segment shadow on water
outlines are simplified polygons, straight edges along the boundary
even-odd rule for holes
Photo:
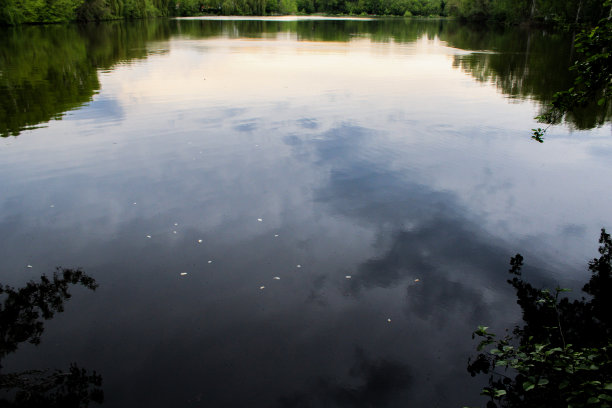
[[[363,350],[356,348],[355,353],[355,362],[348,375],[360,382],[360,385],[352,386],[327,379],[321,379],[306,392],[299,392],[279,398],[278,407],[304,407],[323,406],[356,407],[388,406],[396,397],[407,389],[412,384],[412,377],[409,367],[401,363],[383,359],[375,360],[367,356]]]
[[[524,324],[515,328],[512,334],[500,339],[481,326],[474,334],[484,339],[479,346],[479,350],[492,345],[496,348],[481,353],[468,363],[468,370],[472,376],[481,373],[489,375],[489,386],[482,391],[491,398],[486,407],[581,407],[592,406],[609,407],[612,400],[612,300],[612,239],[602,228],[599,251],[601,256],[589,262],[591,278],[581,289],[589,298],[571,299],[560,294],[568,290],[559,288],[554,291],[537,288],[522,278],[523,257],[519,254],[512,258],[510,273],[513,278],[507,281],[516,291],[517,303],[521,307]]]
[[[570,34],[513,28],[488,28],[468,26],[452,21],[425,21],[401,19],[377,19],[370,21],[342,20],[314,21],[275,21],[257,20],[237,21],[205,20],[161,20],[54,26],[31,26],[0,28],[0,73],[0,137],[16,136],[24,130],[37,127],[53,119],[58,120],[67,112],[81,107],[91,101],[100,88],[98,71],[111,69],[117,64],[145,58],[158,51],[147,48],[151,43],[164,41],[176,36],[199,40],[215,38],[263,38],[274,39],[280,34],[293,34],[297,41],[320,41],[347,42],[360,37],[383,43],[412,43],[422,38],[442,40],[452,47],[473,52],[454,56],[453,65],[471,75],[478,81],[495,84],[499,91],[512,98],[536,100],[542,109],[549,104],[554,93],[571,85],[574,77],[566,70],[573,62],[573,44]],[[600,107],[595,104],[568,115],[569,124],[579,129],[589,129],[609,121],[612,113],[609,106]]]
[[[30,281],[23,287],[17,289],[7,285],[0,285],[0,298],[3,302],[0,306],[0,364],[7,355],[16,352],[22,343],[39,344],[44,330],[44,320],[52,319],[56,313],[63,312],[65,303],[70,297],[69,285],[79,285],[94,291],[97,286],[96,281],[79,270],[58,268],[51,279],[42,274],[39,282]],[[0,407],[86,407],[91,402],[102,403],[104,399],[101,387],[102,377],[94,371],[91,375],[84,369],[72,363],[67,371],[56,369],[36,369],[13,373],[4,373],[0,370]]]

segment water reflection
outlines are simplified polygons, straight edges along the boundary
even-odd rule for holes
[[[100,88],[98,70],[108,69],[118,63],[146,57],[149,53],[147,42],[168,38],[167,24],[147,24],[143,21],[128,24],[118,23],[79,25],[60,25],[5,27],[0,28],[0,36],[3,40],[0,49],[0,136],[18,135],[22,130],[34,127],[53,119],[60,119],[65,112],[78,108],[91,101]]]
[[[440,33],[452,32],[450,23],[379,20],[372,22],[235,22],[229,21],[150,21],[134,32],[127,23],[80,27],[85,39],[99,27],[116,40],[99,39],[94,59],[100,88],[91,103],[20,138],[3,140],[0,159],[0,229],[4,238],[0,258],[14,274],[5,277],[21,284],[30,275],[20,265],[50,266],[68,259],[87,268],[100,281],[100,300],[84,299],[48,324],[43,344],[6,358],[6,367],[17,372],[45,360],[46,366],[62,366],[64,355],[104,373],[106,403],[114,407],[355,405],[358,400],[386,406],[457,406],[477,403],[480,386],[465,373],[465,359],[472,352],[471,330],[492,316],[511,326],[518,318],[511,291],[502,283],[507,257],[521,249],[547,258],[552,246],[582,258],[581,238],[608,217],[611,202],[604,182],[610,173],[607,141],[592,134],[571,150],[562,142],[537,149],[519,136],[534,115],[531,104],[509,104],[494,89],[451,67],[456,55],[470,53],[444,44]],[[541,260],[525,271],[543,280],[555,279],[566,270]],[[84,335],[69,338],[77,325]]]
[[[174,166],[182,175],[162,184],[166,188],[139,192],[138,200],[123,203],[129,209],[107,233],[113,212],[84,205],[85,189],[72,197],[79,205],[69,210],[57,201],[53,210],[70,214],[62,223],[47,222],[44,227],[31,226],[26,215],[9,227],[4,220],[0,228],[11,231],[12,245],[44,247],[52,253],[63,249],[100,275],[105,306],[84,303],[71,321],[87,320],[88,334],[77,346],[79,360],[104,371],[107,400],[111,406],[224,406],[284,406],[381,404],[387,406],[447,406],[466,401],[466,389],[477,399],[479,383],[472,383],[463,368],[471,348],[470,329],[494,313],[510,321],[514,313],[505,310],[510,298],[492,271],[503,271],[508,254],[503,245],[470,224],[455,196],[408,180],[391,167],[375,163],[381,158],[367,148],[376,139],[371,131],[351,125],[320,131],[308,121],[296,120],[299,129],[314,129],[316,136],[300,135],[274,141],[288,145],[297,162],[261,143],[260,149],[276,151],[275,155],[257,154],[257,164],[233,151],[234,166],[219,170],[220,161],[207,156],[207,177],[190,177],[191,169]],[[100,195],[121,203],[121,193],[135,193],[131,179],[119,177],[111,186],[98,185]],[[41,359],[54,361],[41,350],[13,363],[18,366]],[[60,341],[73,323],[59,321],[53,341]],[[174,205],[159,207],[159,203],[178,196]],[[226,135],[242,140],[244,132]],[[94,236],[74,243],[73,236],[87,237]],[[37,230],[33,243],[28,235]]]
[[[481,346],[493,346],[497,351],[490,350],[479,354],[467,367],[472,376],[481,373],[489,375],[489,387],[485,390],[491,398],[486,407],[497,407],[496,402],[505,407],[529,407],[579,405],[584,406],[610,400],[612,396],[606,384],[612,374],[609,349],[612,330],[612,321],[610,317],[612,286],[611,272],[612,268],[611,257],[612,241],[603,228],[600,237],[599,257],[589,262],[591,277],[581,290],[590,298],[572,299],[562,295],[568,289],[540,289],[523,279],[523,257],[519,254],[512,258],[509,283],[516,291],[517,303],[522,309],[523,325],[515,328],[512,335],[496,337],[486,332],[486,328],[476,331],[482,341]],[[508,369],[509,361],[512,368]]]
[[[549,106],[555,93],[572,87],[575,74],[566,68],[574,64],[573,37],[570,33],[529,30],[494,29],[486,31],[486,36],[482,29],[461,30],[454,35],[443,37],[452,46],[463,49],[481,50],[486,51],[454,56],[454,66],[462,69],[481,82],[494,83],[500,91],[512,98],[533,99],[540,104],[540,115]],[[576,129],[588,129],[608,123],[612,117],[612,111],[609,106],[599,106],[594,102],[576,109],[567,116],[566,121]]]
[[[53,119],[61,119],[65,112],[78,108],[89,102],[99,90],[99,71],[109,69],[117,64],[169,51],[164,45],[160,50],[157,45],[177,36],[195,39],[225,38],[232,39],[246,38],[276,40],[288,37],[296,41],[321,42],[348,42],[363,38],[382,43],[411,44],[422,38],[437,39],[461,50],[474,51],[454,56],[454,65],[471,74],[476,80],[495,83],[501,92],[511,97],[530,98],[546,106],[555,92],[571,85],[573,78],[563,67],[569,67],[572,61],[572,42],[569,34],[511,28],[486,30],[449,21],[430,22],[398,19],[306,21],[253,20],[237,21],[219,20],[160,20],[129,23],[122,22],[81,25],[3,28],[1,33],[3,40],[0,48],[0,136],[17,135],[24,129],[35,127]],[[575,112],[567,118],[577,129],[587,129],[604,123],[611,118],[609,109],[593,105]]]
[[[390,406],[403,394],[409,392],[412,381],[412,374],[407,366],[399,363],[382,359],[378,360],[372,360],[360,349],[355,349],[355,362],[349,371],[351,378],[359,384],[353,386],[337,383],[333,380],[321,378],[310,389],[287,396],[279,397],[278,407],[303,407],[322,406],[355,407]]]
[[[64,312],[64,304],[70,297],[69,285],[79,285],[94,291],[97,287],[96,281],[79,270],[58,269],[51,279],[42,274],[39,282],[29,281],[25,287],[17,289],[7,285],[0,285],[0,292],[3,302],[0,308],[0,364],[7,355],[15,352],[22,343],[40,344],[44,328],[43,321],[52,319],[56,313]],[[94,371],[92,374],[72,363],[68,371],[43,369],[36,369],[11,373],[0,373],[0,405],[10,407],[87,407],[90,402],[102,403],[104,398],[101,388],[102,377]]]

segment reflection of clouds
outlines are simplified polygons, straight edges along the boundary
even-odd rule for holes
[[[362,262],[344,283],[347,294],[360,304],[361,313],[368,314],[368,308],[375,310],[401,310],[401,326],[410,332],[405,340],[410,349],[400,360],[415,368],[423,378],[430,369],[438,374],[433,382],[420,378],[416,381],[426,392],[413,392],[405,401],[425,401],[426,394],[438,393],[443,405],[453,399],[452,395],[461,395],[465,373],[460,368],[471,352],[470,333],[477,325],[493,321],[509,325],[517,318],[516,309],[507,307],[514,304],[512,292],[506,284],[508,264],[512,249],[505,248],[504,239],[492,237],[469,214],[453,193],[435,190],[413,179],[418,176],[390,162],[383,147],[376,145],[380,134],[364,127],[344,124],[320,134],[308,141],[295,136],[288,143],[299,157],[307,157],[303,151],[313,148],[311,159],[328,172],[328,180],[315,191],[314,200],[337,216],[376,231],[378,235],[375,245],[380,253]],[[344,393],[324,382],[319,388],[284,399],[285,406],[311,406],[339,395],[357,395],[358,391]],[[451,363],[450,367],[441,365],[434,357]],[[453,347],[448,348],[448,339],[454,339]],[[333,400],[338,405],[343,401]]]
[[[510,290],[505,287],[505,275],[507,256],[504,249],[488,243],[481,237],[474,236],[464,225],[447,220],[439,220],[412,231],[402,231],[394,233],[392,244],[388,251],[380,257],[366,261],[361,266],[351,282],[353,291],[362,291],[377,287],[389,287],[400,285],[406,286],[405,313],[413,318],[433,320],[439,326],[447,326],[447,320],[456,318],[466,323],[465,330],[470,330],[469,322],[490,322],[508,300]]]
[[[111,393],[128,406],[176,406],[188,398],[209,406],[269,406],[280,398],[287,405],[451,406],[477,399],[479,387],[465,372],[465,361],[475,348],[469,334],[479,324],[510,322],[517,317],[513,296],[505,284],[508,259],[513,254],[498,230],[492,238],[485,231],[479,210],[505,215],[490,196],[500,192],[534,201],[532,194],[511,189],[533,178],[542,162],[542,150],[523,155],[500,129],[524,129],[520,115],[490,89],[455,80],[464,76],[450,70],[446,58],[427,58],[419,63],[413,56],[393,52],[395,61],[379,56],[373,63],[366,43],[347,56],[330,53],[311,59],[285,52],[248,59],[248,47],[235,42],[241,53],[224,55],[226,44],[211,43],[209,59],[184,51],[193,44],[177,44],[178,64],[157,56],[104,77],[104,92],[122,99],[127,113],[110,144],[108,138],[79,138],[77,123],[57,122],[37,138],[27,138],[38,145],[3,156],[3,195],[0,230],[9,232],[0,253],[4,265],[19,267],[29,263],[50,267],[67,262],[99,273],[104,299],[73,313],[90,323],[86,347],[74,358],[105,369]],[[71,321],[59,322],[53,344],[67,344],[64,333],[73,333]],[[549,195],[551,175],[561,180],[556,166],[533,190]],[[284,62],[295,68],[279,78],[273,62]],[[31,359],[47,360],[55,355],[42,348]],[[127,376],[116,361],[136,361]],[[357,66],[366,56],[371,64],[347,72],[346,65]],[[539,217],[516,210],[531,225]],[[320,61],[329,76],[311,70]],[[531,119],[533,109],[525,105],[523,116]],[[525,172],[525,179],[503,176]],[[578,233],[580,227],[568,226],[564,231]],[[249,81],[245,89],[232,80]],[[566,151],[551,156],[566,159]],[[27,279],[20,270],[14,279]],[[100,109],[116,113],[109,104]]]
[[[258,120],[254,120],[250,121],[243,121],[233,127],[234,130],[241,132],[250,132],[256,130],[258,126],[257,121]]]
[[[184,117],[181,132],[169,139],[160,135],[135,144],[132,134],[118,139],[125,149],[106,148],[115,154],[98,166],[66,169],[45,180],[38,180],[13,190],[22,199],[25,188],[48,199],[15,200],[4,214],[23,214],[26,207],[36,218],[21,217],[14,228],[12,248],[1,249],[8,258],[19,247],[35,247],[38,257],[104,271],[102,282],[107,304],[86,309],[94,320],[106,322],[104,328],[91,327],[90,344],[107,351],[78,359],[109,371],[118,369],[110,362],[134,359],[142,363],[133,372],[134,388],[124,392],[119,383],[124,374],[109,374],[109,390],[129,399],[137,395],[151,395],[145,406],[167,406],[185,395],[208,395],[208,406],[233,405],[269,406],[282,395],[298,397],[312,389],[320,394],[312,401],[348,406],[360,399],[388,406],[415,401],[425,403],[435,394],[446,402],[462,400],[466,383],[478,387],[465,372],[465,361],[473,347],[469,335],[476,325],[488,322],[490,313],[507,320],[509,297],[502,289],[508,256],[469,219],[453,193],[435,190],[414,179],[414,174],[388,159],[398,157],[388,140],[378,143],[384,133],[348,123],[334,127],[304,128],[298,120],[304,112],[289,111],[286,128],[272,132],[263,124],[248,134],[233,129],[271,108],[232,111],[224,107]],[[147,392],[153,377],[165,378],[167,401]],[[356,358],[350,354],[356,345],[366,352],[355,379],[347,375]],[[408,366],[415,374],[412,382],[386,384],[388,372],[407,380]],[[246,385],[235,374],[255,372],[259,374]],[[34,206],[41,202],[56,203],[39,214]],[[112,329],[102,311],[117,314]],[[49,200],[51,194],[62,193],[63,200]],[[400,387],[411,385],[410,394],[398,392]],[[245,392],[238,398],[232,394],[237,387]],[[54,168],[44,155],[43,168]],[[210,124],[201,137],[203,119]],[[48,230],[34,227],[42,219]],[[93,152],[79,159],[92,162]],[[159,373],[185,373],[171,378]],[[316,384],[304,390],[295,384]],[[171,234],[177,221],[179,234]],[[180,271],[190,273],[179,281]],[[295,264],[306,265],[297,272]]]
[[[278,402],[278,407],[308,407],[317,406],[364,407],[387,406],[396,400],[397,396],[408,391],[412,382],[410,370],[406,365],[396,362],[383,359],[373,359],[367,356],[363,350],[357,349],[355,353],[355,361],[353,366],[350,370],[350,375],[357,384],[350,385],[327,379],[319,379],[318,383],[306,391],[297,392],[290,395],[281,397]]]
[[[125,117],[125,112],[118,99],[105,97],[100,98],[94,97],[94,101],[88,104],[86,109],[80,109],[73,112],[66,116],[66,120],[89,120],[98,122],[103,121],[104,126],[122,121]]]
[[[563,225],[561,231],[563,235],[571,235],[580,237],[584,237],[586,232],[586,227],[583,225],[572,224],[568,224],[564,226]]]
[[[314,118],[303,118],[299,120],[298,119],[298,123],[301,127],[309,129],[313,129],[318,128],[319,125],[317,120]]]
[[[378,230],[380,255],[371,258],[360,265],[347,283],[353,295],[377,288],[406,287],[406,312],[413,316],[445,319],[454,314],[464,321],[482,321],[491,318],[485,305],[494,305],[501,309],[509,292],[505,286],[507,263],[512,251],[504,247],[504,240],[491,237],[478,224],[467,216],[467,212],[452,193],[435,191],[410,179],[411,174],[403,170],[396,170],[376,152],[376,133],[362,127],[343,125],[324,133],[320,140],[313,141],[319,165],[329,168],[329,181],[315,192],[315,200],[327,206],[332,212]],[[295,149],[305,148],[293,142]]]
[[[460,147],[432,146],[423,138],[413,145],[405,144],[404,139],[389,136],[388,131],[395,135],[396,130],[374,130],[353,124],[344,124],[322,133],[308,144],[319,161],[318,165],[328,169],[329,182],[316,191],[315,200],[327,205],[337,214],[348,217],[361,225],[373,225],[382,230],[411,230],[435,219],[457,220],[457,225],[469,226],[465,236],[457,240],[459,246],[464,242],[475,242],[475,233],[485,246],[497,242],[498,254],[505,253],[500,248],[507,248],[507,257],[518,251],[526,255],[531,263],[536,256],[545,256],[547,262],[558,262],[556,258],[559,250],[568,256],[561,262],[574,262],[578,253],[590,254],[592,245],[575,234],[559,234],[568,220],[578,220],[577,224],[585,226],[587,236],[591,233],[592,219],[600,219],[602,194],[594,201],[589,194],[600,189],[597,182],[592,185],[576,180],[587,170],[566,163],[561,169],[559,146],[554,158],[532,150],[516,151],[510,161],[491,157],[488,146],[474,145]],[[548,269],[550,275],[564,276],[566,269],[559,263]],[[586,200],[593,205],[592,213],[576,210]],[[544,161],[553,161],[555,165],[545,166]],[[301,152],[308,149],[303,146],[295,149]],[[572,193],[576,188],[585,195]],[[510,248],[505,242],[514,242]],[[590,169],[589,162],[582,166]]]

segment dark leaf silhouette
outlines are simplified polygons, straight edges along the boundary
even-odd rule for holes
[[[9,354],[16,351],[21,343],[39,344],[44,330],[44,321],[53,318],[54,314],[64,312],[64,304],[71,296],[68,288],[72,285],[81,285],[94,291],[98,286],[95,280],[79,269],[64,269],[58,268],[51,278],[42,275],[39,282],[30,281],[23,287],[17,289],[7,285],[0,285],[0,347],[0,361]],[[103,399],[103,392],[100,387],[102,383],[102,377],[94,371],[92,374],[72,363],[68,371],[57,370],[32,370],[16,373],[0,373],[0,407],[87,407],[91,401],[101,403]]]
[[[512,258],[510,271],[512,278],[508,281],[516,290],[517,302],[523,311],[524,326],[514,328],[513,334],[500,338],[481,326],[473,335],[481,339],[478,350],[485,350],[468,362],[468,371],[474,376],[480,373],[489,375],[489,385],[481,392],[490,398],[487,407],[609,407],[612,400],[612,319],[610,314],[612,303],[612,239],[602,228],[600,239],[600,257],[588,262],[592,277],[582,290],[590,297],[572,300],[563,295],[568,289],[557,288],[553,290],[539,289],[522,279],[521,270],[524,258],[519,254]]]

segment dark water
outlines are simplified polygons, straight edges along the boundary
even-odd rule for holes
[[[542,105],[573,80],[565,70],[572,60],[571,33],[466,27],[454,22],[401,20],[246,20],[178,20],[72,26],[23,27],[0,30],[0,214],[2,282],[18,286],[58,267],[81,267],[101,285],[95,293],[77,288],[64,313],[47,322],[40,346],[23,345],[3,361],[3,372],[45,367],[66,368],[71,361],[103,375],[106,407],[229,406],[305,406],[448,407],[481,404],[481,380],[470,378],[465,366],[475,347],[470,334],[479,323],[501,330],[521,320],[512,292],[505,282],[509,258],[518,251],[526,257],[526,279],[576,288],[587,278],[586,261],[595,255],[599,228],[611,226],[612,141],[609,126],[585,131],[605,119],[607,113],[593,110],[549,130],[543,145],[528,137]]]

